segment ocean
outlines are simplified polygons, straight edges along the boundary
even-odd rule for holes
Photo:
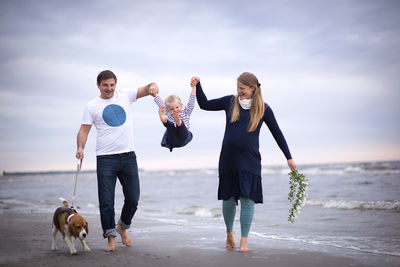
[[[288,211],[291,206],[287,198],[289,190],[288,166],[263,166],[263,184],[264,204],[256,204],[254,218],[249,237],[249,246],[254,243],[263,246],[273,245],[277,247],[292,248],[328,252],[333,250],[350,255],[355,254],[367,257],[387,257],[389,263],[400,263],[400,160],[391,162],[375,162],[299,165],[297,169],[309,178],[308,198],[297,219],[293,224],[288,221]],[[162,222],[193,231],[201,231],[205,233],[204,239],[213,239],[223,237],[225,229],[221,209],[221,202],[217,200],[218,173],[216,169],[193,169],[187,170],[149,171],[140,169],[141,196],[138,210],[134,218],[142,218]],[[75,179],[75,172],[52,173],[16,173],[0,177],[0,214],[15,213],[52,213],[61,203],[58,197],[64,197],[71,203]],[[96,173],[92,171],[86,171],[79,174],[74,206],[83,214],[98,214],[97,186]],[[116,195],[116,212],[121,209],[123,198],[121,187],[117,182]],[[240,232],[239,217],[240,211],[238,206],[234,228],[238,238]]]

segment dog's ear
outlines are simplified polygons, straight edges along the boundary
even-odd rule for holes
[[[78,234],[76,225],[74,223],[70,223],[68,228],[69,228],[70,235],[76,238],[77,238],[79,234]]]
[[[78,221],[76,216],[74,216],[70,219],[69,226],[69,231],[71,235],[72,236],[76,238],[79,237],[79,231],[77,227],[78,225],[79,227],[79,221]]]
[[[85,219],[85,223],[84,227],[86,231],[87,235],[89,232],[89,230],[87,221]]]

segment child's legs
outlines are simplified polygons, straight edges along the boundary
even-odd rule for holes
[[[231,198],[227,200],[223,200],[222,205],[222,210],[227,233],[232,232],[233,230],[233,225],[236,212],[236,201],[234,197],[231,197]]]
[[[178,137],[179,142],[179,146],[183,145],[183,144],[186,140],[188,136],[188,131],[184,123],[182,123],[181,126],[177,126],[176,128],[176,132]]]
[[[181,126],[175,126],[172,122],[168,121],[163,125],[167,128],[167,140],[171,147],[177,147],[182,146],[186,139],[188,135],[188,131],[183,122]]]
[[[254,214],[254,201],[250,199],[245,197],[241,197],[240,199],[241,207],[240,216],[241,232],[241,236],[243,237],[247,237],[249,232]]]

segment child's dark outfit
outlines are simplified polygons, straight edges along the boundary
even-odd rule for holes
[[[181,126],[177,126],[175,121],[171,114],[166,109],[167,122],[162,124],[167,128],[164,134],[161,142],[161,146],[169,148],[172,153],[172,148],[178,147],[182,147],[189,143],[192,140],[193,136],[189,130],[190,124],[189,119],[190,121],[190,116],[194,108],[195,104],[195,100],[196,96],[194,95],[190,95],[188,104],[182,111],[179,115],[182,122]],[[153,99],[159,107],[165,106],[164,101],[158,96]]]

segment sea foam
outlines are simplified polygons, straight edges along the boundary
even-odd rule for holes
[[[371,210],[400,210],[400,201],[365,201],[333,200],[326,200],[308,199],[306,203],[307,206],[321,206],[324,208],[352,210],[350,209]]]

